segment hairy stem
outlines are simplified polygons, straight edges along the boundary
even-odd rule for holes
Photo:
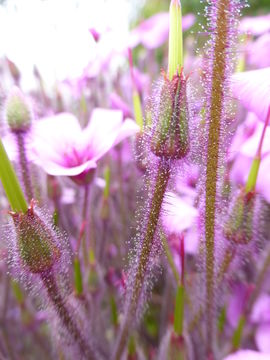
[[[147,222],[141,249],[138,260],[138,264],[136,268],[131,289],[131,293],[128,299],[125,314],[124,321],[121,328],[119,337],[113,357],[114,360],[120,360],[122,354],[126,345],[131,324],[136,313],[137,308],[145,278],[149,261],[155,234],[160,214],[162,204],[164,196],[170,176],[170,166],[169,162],[161,158],[159,161],[157,174],[155,182],[154,191],[151,201],[149,216]]]
[[[53,274],[47,272],[41,274],[41,278],[44,285],[47,291],[48,296],[54,307],[62,323],[73,339],[78,345],[82,353],[82,354],[86,355],[88,360],[95,360],[96,358],[93,350],[89,344],[85,340],[76,322],[75,322],[66,306],[65,302],[60,293]]]
[[[33,198],[33,191],[30,172],[26,155],[25,143],[24,134],[20,133],[17,133],[16,135],[17,147],[18,145],[19,161],[24,190],[28,201],[29,203]]]
[[[221,126],[221,121],[223,113],[223,99],[226,65],[226,48],[228,32],[228,21],[230,0],[219,0],[217,4],[216,36],[215,39],[213,64],[211,78],[212,79],[209,109],[209,125],[208,138],[207,157],[206,180],[205,226],[206,256],[206,320],[207,324],[208,352],[211,353],[213,337],[213,325],[214,293],[214,273],[215,261],[214,257],[215,241],[215,228],[216,206],[217,185],[218,175],[218,167],[220,146]]]

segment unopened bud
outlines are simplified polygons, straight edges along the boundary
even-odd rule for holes
[[[7,122],[12,132],[24,132],[28,131],[31,125],[32,119],[32,114],[28,103],[25,97],[18,87],[14,87],[7,100],[5,110]]]
[[[226,238],[234,243],[239,244],[248,244],[252,240],[253,234],[253,219],[254,215],[255,193],[253,192],[246,193],[243,189],[237,196],[232,205],[229,215],[228,219],[225,224],[224,229],[224,233]]]
[[[159,107],[155,115],[156,119],[156,123],[151,142],[151,150],[156,156],[168,159],[180,159],[186,156],[189,150],[188,110],[186,92],[186,81],[182,72],[180,75],[175,75],[171,81],[165,75],[163,85],[161,89]]]
[[[33,207],[33,202],[26,213],[11,213],[14,222],[17,239],[17,245],[19,256],[23,264],[28,268],[30,272],[40,274],[50,270],[60,256],[60,251],[56,244],[56,240],[54,238],[54,231],[53,227],[48,226],[36,212]]]

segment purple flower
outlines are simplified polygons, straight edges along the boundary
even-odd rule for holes
[[[140,23],[140,25],[134,29],[131,33],[130,38],[130,48],[136,47],[140,43],[148,49],[154,49],[159,47],[167,41],[169,32],[169,12],[161,12]],[[184,31],[191,27],[195,21],[195,16],[192,14],[188,14],[182,18],[182,27]]]
[[[240,23],[239,29],[242,32],[254,35],[260,35],[270,31],[270,14],[266,14],[268,15],[264,15],[255,17],[245,17]]]
[[[259,121],[255,114],[249,113],[245,122],[238,128],[233,141],[231,149],[231,159],[234,155],[234,162],[230,174],[231,179],[235,182],[243,185],[246,183],[249,173],[253,158],[256,154],[262,133],[263,129],[263,123]],[[270,174],[269,170],[270,166],[270,127],[268,126],[266,130],[262,150],[262,158],[256,186],[256,190],[263,195],[266,200],[270,203],[270,190],[269,188]]]
[[[270,359],[270,344],[269,340],[270,332],[270,311],[269,313],[270,305],[270,295],[262,294],[255,304],[251,315],[251,319],[254,323],[258,324],[255,334],[255,341],[258,348],[261,351],[269,354]]]
[[[185,237],[185,249],[187,253],[194,254],[196,253],[198,246],[198,237],[194,230],[195,230],[196,219],[198,218],[198,210],[189,203],[190,202],[188,198],[183,198],[176,195],[174,193],[168,192],[165,197],[163,206],[163,210],[162,221],[166,231],[169,235],[169,238],[171,245],[175,245],[173,243],[175,239],[179,242],[179,238],[183,232],[186,232]],[[179,253],[179,243],[177,247]]]
[[[253,42],[249,44],[247,48],[248,62],[252,67],[258,68],[262,68],[269,67],[270,65],[270,33],[267,33],[261,36]],[[270,24],[270,19],[269,21],[269,26]]]
[[[270,359],[270,355],[255,351],[251,350],[240,350],[224,358],[223,360],[268,360]]]
[[[233,94],[249,111],[254,112],[261,121],[265,121],[270,103],[270,67],[267,68],[234,74],[232,77],[232,90]]]
[[[93,112],[89,124],[83,129],[81,129],[79,122],[75,116],[69,113],[63,113],[42,119],[36,123],[34,131],[33,141],[31,145],[31,151],[34,156],[34,161],[44,169],[48,174],[58,176],[69,176],[78,183],[85,183],[91,180],[89,177],[90,170],[97,168],[97,161],[115,145],[122,141],[123,139],[136,133],[139,129],[133,120],[128,119],[123,122],[123,116],[121,111],[109,110],[97,108]]]

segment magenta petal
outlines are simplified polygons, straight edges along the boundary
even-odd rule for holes
[[[142,22],[138,27],[134,29],[131,33],[130,43],[131,47],[134,47],[141,43],[148,49],[154,49],[159,47],[167,40],[169,31],[169,15],[168,11],[163,13],[159,13]]]
[[[258,122],[256,128],[254,132],[242,145],[239,150],[241,154],[248,156],[253,158],[256,155],[257,151],[260,141],[262,133],[264,127],[262,122]],[[268,126],[266,130],[262,149],[262,156],[266,155],[266,154],[270,153],[270,127]]]
[[[157,14],[144,21],[136,28],[132,31],[130,37],[129,46],[133,48],[140,43],[145,47],[149,49],[154,49],[160,47],[168,39],[169,29],[169,12],[162,12]],[[195,16],[192,14],[188,14],[182,18],[182,26],[184,31],[193,25],[195,21]]]
[[[270,296],[266,294],[262,294],[264,295],[261,295],[254,305],[253,308],[251,315],[251,318],[252,322],[258,323],[265,322],[270,322]]]
[[[263,324],[258,327],[255,334],[255,338],[256,344],[259,350],[265,353],[268,353],[268,359],[270,359],[270,340],[269,342],[270,336],[270,325],[269,323],[267,324]],[[269,312],[269,307],[268,310]]]
[[[265,121],[270,103],[270,67],[267,68],[234,74],[232,77],[232,87],[233,95],[250,111],[255,113],[261,121]]]
[[[262,159],[259,171],[256,188],[258,192],[262,194],[266,200],[270,203],[270,169],[270,155],[269,155]]]
[[[163,209],[163,213],[162,220],[165,227],[167,228],[168,232],[180,234],[185,230],[189,228],[194,224],[196,219],[198,215],[198,210],[186,202],[178,196],[170,192],[166,194],[164,202]]]
[[[131,119],[126,119],[122,124],[119,130],[115,140],[114,143],[114,145],[116,145],[126,138],[131,136],[137,133],[140,129],[138,125]]]
[[[251,350],[240,350],[223,358],[223,360],[268,360],[270,359],[270,355],[255,351]]]
[[[233,182],[239,184],[244,185],[246,182],[252,162],[252,158],[239,154],[235,160],[231,170],[230,173],[230,177]]]
[[[75,176],[80,174],[86,171],[91,169],[95,169],[97,166],[96,162],[92,160],[89,160],[80,165],[76,166],[70,167],[65,166],[52,161],[45,161],[41,164],[43,168],[48,174],[56,176]]]
[[[124,138],[132,135],[136,133],[139,129],[135,122],[129,119],[123,122],[123,115],[121,111],[96,108],[92,113],[91,119],[89,124],[86,129],[83,130],[83,142],[85,147],[89,146],[89,151],[92,152],[92,158],[97,161],[100,158],[116,144],[123,140]]]
[[[249,44],[247,49],[248,57],[248,63],[254,68],[265,68],[270,66],[270,33],[266,33],[258,38],[257,40]]]
[[[248,33],[254,35],[260,35],[270,31],[270,14],[266,15],[265,15],[253,17],[246,17],[241,20],[240,24],[239,29],[241,32]]]
[[[113,92],[113,93],[110,94],[110,100],[111,108],[114,110],[121,110],[123,113],[124,118],[131,117],[132,115],[132,111],[129,105],[117,94]]]

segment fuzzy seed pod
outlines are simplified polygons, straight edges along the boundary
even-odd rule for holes
[[[164,74],[164,81],[161,88],[159,106],[156,116],[155,126],[151,141],[151,150],[156,156],[175,160],[185,157],[188,152],[189,148],[188,114],[186,92],[186,81],[182,71],[181,73],[173,76],[172,80],[169,80]]]
[[[54,264],[60,258],[60,250],[57,245],[57,241],[54,235],[53,229],[47,226],[38,214],[34,211],[33,202],[25,214],[10,212],[14,222],[17,239],[17,244],[19,257],[23,264],[23,265],[27,267],[31,273],[37,274],[41,274],[45,272],[50,271]]]
[[[24,96],[18,87],[14,87],[9,96],[6,102],[5,110],[7,122],[12,132],[27,132],[30,128],[32,120],[32,114],[29,106]]]
[[[228,219],[225,224],[224,229],[224,234],[226,238],[236,244],[248,244],[252,240],[253,234],[254,202],[255,204],[255,192],[250,192],[246,193],[243,189],[237,196],[232,205],[232,207],[229,213]]]

